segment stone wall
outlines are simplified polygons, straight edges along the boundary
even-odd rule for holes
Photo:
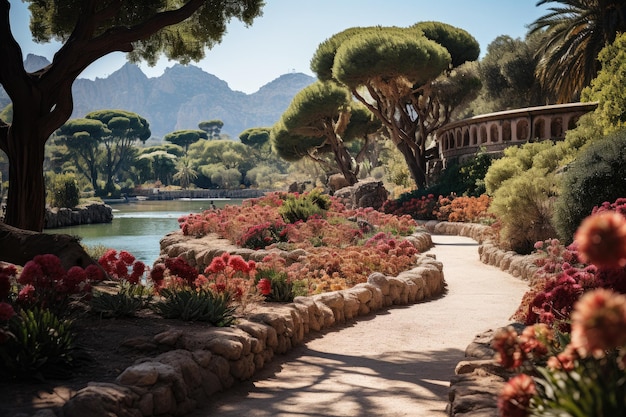
[[[112,208],[106,204],[92,202],[87,204],[78,206],[72,209],[68,208],[46,208],[45,221],[45,228],[49,229],[66,227],[85,224],[111,223],[113,219]]]
[[[307,337],[395,305],[406,305],[430,299],[442,294],[445,288],[443,266],[432,255],[419,255],[415,267],[394,277],[376,273],[369,275],[367,283],[359,284],[349,289],[304,297],[296,297],[292,304],[262,303],[255,306],[234,326],[225,328],[209,327],[202,331],[188,332],[180,329],[170,330],[157,335],[150,341],[162,354],[140,360],[122,372],[113,383],[91,382],[63,405],[61,413],[63,417],[106,417],[110,416],[137,417],[169,415],[181,416],[189,413],[213,395],[251,377],[277,355],[286,353],[295,346],[302,344]],[[161,242],[162,252],[168,256],[181,256],[194,265],[202,267],[225,251],[240,254],[249,259],[265,255],[235,247],[214,237],[193,239],[176,232],[165,237]],[[422,230],[406,238],[422,253],[432,246],[430,235]],[[52,410],[41,410],[36,416],[53,416]],[[294,258],[303,254],[295,251],[282,254]]]

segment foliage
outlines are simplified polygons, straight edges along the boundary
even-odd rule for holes
[[[557,180],[554,174],[537,169],[527,171],[504,182],[495,193],[489,211],[494,214],[501,224],[500,235],[500,244],[521,254],[527,254],[531,252],[535,242],[554,237],[556,233],[552,224],[552,209],[558,189]]]
[[[163,138],[164,141],[170,142],[174,144],[182,147],[186,152],[189,146],[190,145],[202,139],[208,139],[207,131],[202,130],[179,130],[166,134]]]
[[[80,193],[76,179],[73,174],[58,174],[54,176],[51,186],[51,192],[52,198],[51,203],[52,207],[67,208],[75,208],[79,203],[80,197]]]
[[[106,318],[114,317],[116,318],[123,317],[133,317],[140,310],[148,306],[151,296],[151,290],[141,284],[131,284],[124,282],[119,284],[118,288],[113,289],[112,292],[104,291],[98,289],[94,291],[93,296],[89,303],[91,312]]]
[[[259,269],[255,279],[260,293],[264,296],[267,301],[276,302],[292,302],[295,296],[301,295],[306,297],[307,293],[306,284],[303,280],[291,280],[287,272],[271,268]]]
[[[235,321],[234,313],[235,311],[234,307],[229,306],[230,296],[227,292],[217,294],[210,290],[186,288],[169,289],[165,288],[161,290],[161,294],[164,299],[153,304],[151,307],[157,313],[165,318],[178,319],[186,321],[199,321],[208,322],[219,327],[226,327],[232,325]]]
[[[31,379],[59,378],[68,377],[75,362],[74,349],[74,334],[71,328],[71,322],[59,319],[54,313],[48,310],[35,307],[31,309],[23,309],[9,320],[8,331],[12,334],[5,342],[0,344],[0,375],[1,379]]]
[[[284,203],[279,207],[279,213],[286,223],[295,223],[299,221],[305,221],[313,216],[317,216],[324,217],[326,212],[330,206],[330,199],[328,195],[322,194],[321,189],[315,189],[310,192],[299,195],[293,194],[288,194],[285,199]]]
[[[426,184],[426,165],[424,152],[427,137],[450,120],[450,116],[455,109],[474,96],[481,86],[478,77],[472,66],[464,66],[464,62],[477,60],[479,53],[478,43],[469,33],[449,25],[437,22],[420,22],[409,28],[385,27],[350,28],[336,34],[320,44],[311,61],[311,68],[321,81],[335,80],[349,88],[354,97],[372,111],[386,128],[393,142],[402,154],[412,178],[419,188]]]
[[[626,31],[626,21],[623,17],[626,13],[626,5],[620,0],[592,0],[588,1],[572,0],[540,0],[537,5],[556,3],[545,15],[540,17],[530,25],[530,34],[538,33],[542,35],[538,53],[540,57],[537,73],[545,89],[555,92],[559,103],[566,103],[577,100],[581,92],[596,76],[602,65],[597,59],[600,52],[605,45],[613,43],[617,35]]]
[[[237,240],[237,245],[242,247],[256,250],[281,242],[287,242],[286,233],[287,231],[285,223],[281,220],[273,223],[267,222],[252,226]]]
[[[362,143],[360,147],[359,154],[368,146],[367,135],[373,133],[381,127],[380,122],[376,122],[371,112],[363,106],[353,102],[349,89],[331,81],[323,82],[319,81],[301,90],[293,99],[290,105],[272,129],[270,137],[273,148],[279,155],[287,160],[296,161],[306,156],[326,166],[325,160],[319,156],[328,152],[333,155],[336,167],[350,185],[357,183],[359,167],[354,161],[358,158],[351,155],[347,143],[360,139]]]
[[[494,336],[493,347],[498,352],[500,365],[524,373],[511,379],[502,391],[498,403],[501,415],[562,416],[605,416],[622,415],[626,410],[626,301],[626,220],[623,213],[626,200],[619,199],[613,203],[606,202],[582,222],[575,235],[575,244],[563,248],[558,240],[537,243],[536,247],[541,255],[538,262],[541,268],[534,286],[524,298],[521,309],[527,311],[526,323],[541,322],[525,329],[520,336],[513,328],[503,329]]]
[[[203,121],[198,124],[198,126],[204,133],[205,131],[208,139],[219,139],[221,130],[224,124],[224,122],[218,119],[215,119],[207,121]]]
[[[585,217],[591,214],[593,207],[605,201],[613,201],[622,196],[626,195],[626,184],[623,179],[626,178],[626,129],[615,133],[603,139],[594,141],[580,151],[579,157],[568,168],[563,176],[560,194],[555,206],[554,223],[559,237],[566,242],[571,242],[576,228]]]
[[[598,101],[598,108],[593,112],[595,121],[605,136],[626,127],[626,94],[622,87],[626,81],[626,34],[620,34],[612,44],[608,45],[601,50],[597,60],[601,63],[601,68],[598,74],[582,92],[581,101]]]

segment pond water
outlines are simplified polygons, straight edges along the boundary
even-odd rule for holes
[[[79,236],[83,244],[87,246],[95,246],[102,245],[108,248],[127,251],[150,267],[158,257],[160,252],[160,240],[168,233],[179,229],[178,220],[181,216],[201,212],[209,208],[212,200],[218,209],[227,205],[240,205],[243,200],[235,199],[216,199],[207,199],[152,201],[142,201],[120,204],[111,204],[114,216],[113,223],[85,225],[45,230],[49,233],[61,233]]]

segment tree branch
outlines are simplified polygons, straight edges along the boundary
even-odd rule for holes
[[[0,83],[14,103],[21,96],[18,91],[23,91],[28,88],[30,83],[29,78],[23,66],[23,55],[20,47],[12,34],[9,16],[10,8],[10,4],[8,0],[0,0],[0,62],[3,62],[0,66]]]

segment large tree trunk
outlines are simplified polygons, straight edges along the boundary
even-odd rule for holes
[[[411,147],[404,141],[400,141],[397,145],[397,147],[404,157],[408,167],[410,173],[415,183],[418,188],[424,188],[426,185],[426,176],[424,166],[425,168],[425,160],[424,155],[415,155]]]
[[[37,119],[24,122],[20,120],[18,115],[14,113],[16,117],[8,133],[6,153],[9,161],[9,185],[5,223],[18,228],[39,232],[43,230],[45,218],[45,186],[43,172],[44,148],[47,137],[39,137],[43,134],[38,129]]]

